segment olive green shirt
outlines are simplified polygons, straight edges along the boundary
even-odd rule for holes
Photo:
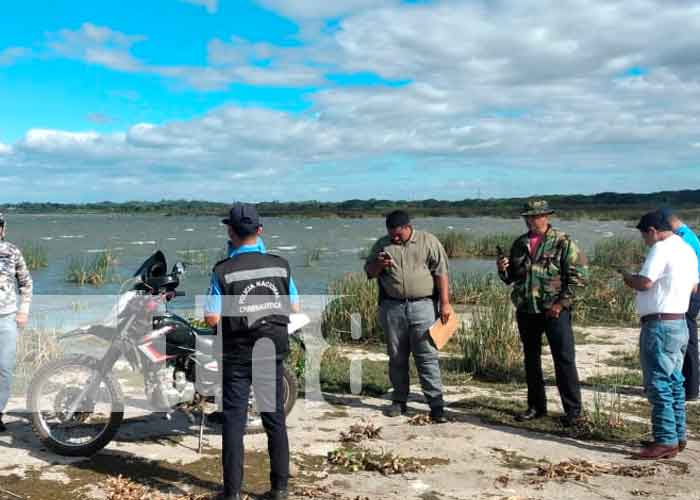
[[[376,260],[379,253],[383,251],[389,254],[393,261],[394,265],[383,270],[378,277],[379,282],[384,294],[390,298],[399,299],[408,299],[428,297],[433,296],[435,287],[434,282],[434,276],[448,275],[448,257],[440,241],[432,234],[414,229],[410,238],[406,243],[395,244],[391,241],[388,235],[381,238],[374,244],[366,261],[365,270],[369,264]]]

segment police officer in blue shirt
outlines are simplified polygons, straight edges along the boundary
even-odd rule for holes
[[[241,498],[244,452],[243,441],[251,382],[261,409],[261,418],[268,437],[271,468],[271,489],[264,498],[276,500],[288,499],[289,449],[283,399],[283,359],[289,348],[287,329],[291,309],[298,309],[298,294],[295,286],[293,298],[290,268],[285,259],[266,253],[261,239],[262,227],[254,205],[236,203],[231,209],[229,217],[222,222],[227,226],[231,244],[231,257],[217,263],[214,267],[208,302],[205,308],[205,320],[212,327],[216,326],[221,339],[222,349],[223,448],[222,453],[224,483],[223,500],[237,500]]]

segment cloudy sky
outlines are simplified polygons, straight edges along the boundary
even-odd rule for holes
[[[142,0],[136,1],[29,0],[4,4],[0,46],[0,201],[83,201],[179,198],[218,200],[338,200],[351,198],[454,199],[557,193],[638,192],[700,187],[700,3],[688,0]]]

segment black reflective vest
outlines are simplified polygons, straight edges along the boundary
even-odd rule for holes
[[[289,322],[290,306],[289,294],[290,268],[286,260],[278,256],[256,252],[246,252],[220,262],[215,265],[214,270],[222,291],[222,306],[220,328],[222,351],[224,356],[249,359],[256,342],[262,338],[272,339],[277,359],[281,359],[289,350],[289,344],[287,327]]]

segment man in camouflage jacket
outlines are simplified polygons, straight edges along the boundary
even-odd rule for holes
[[[588,274],[587,259],[569,236],[549,225],[549,216],[554,213],[545,201],[529,201],[521,214],[525,219],[529,231],[516,239],[512,246],[509,257],[499,256],[497,264],[500,278],[508,285],[513,285],[511,297],[516,309],[516,315],[520,336],[523,346],[528,392],[528,411],[516,418],[521,421],[530,420],[547,414],[545,389],[541,363],[542,333],[546,334],[553,357],[557,384],[565,413],[561,422],[566,426],[573,425],[580,417],[582,408],[579,381],[575,359],[575,347],[571,323],[571,308],[577,291],[584,286]]]
[[[2,420],[3,412],[9,399],[12,380],[16,363],[16,346],[18,334],[18,328],[26,326],[32,294],[33,283],[25,261],[20,250],[14,245],[4,240],[6,226],[4,216],[0,212],[0,433],[6,430]],[[19,286],[20,304],[17,308],[17,282]]]

